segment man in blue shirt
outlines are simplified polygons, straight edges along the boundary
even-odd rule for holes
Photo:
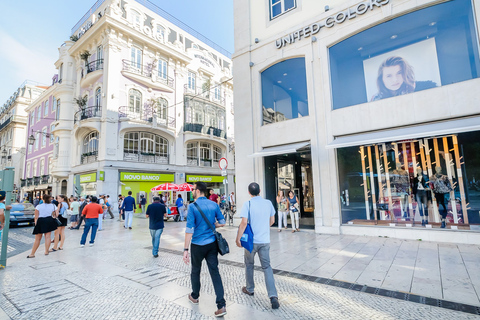
[[[152,252],[153,255],[156,259],[158,257],[158,253],[160,241],[160,238],[164,228],[164,219],[167,215],[166,208],[164,204],[160,203],[160,197],[156,196],[157,197],[153,197],[153,203],[149,205],[146,211],[146,217],[149,218],[149,226],[150,232],[152,239],[152,243],[153,247]]]
[[[132,191],[128,191],[128,195],[123,201],[121,209],[124,210],[125,214],[125,229],[127,228],[132,229],[133,212],[136,210],[135,199],[130,195],[132,195]]]
[[[179,194],[177,199],[176,202],[176,206],[180,216],[180,221],[184,221],[184,205],[183,200],[181,194]]]
[[[251,253],[245,249],[244,252],[244,258],[246,269],[246,287],[242,287],[242,292],[250,296],[254,296],[254,258],[256,253],[258,253],[261,265],[263,270],[268,294],[271,301],[272,309],[279,309],[278,297],[273,276],[273,271],[270,264],[270,258],[269,254],[270,246],[270,228],[275,221],[275,210],[271,202],[260,197],[260,188],[258,184],[254,182],[249,185],[248,189],[251,199],[243,205],[240,216],[242,220],[239,226],[236,241],[237,247],[242,247],[240,240],[246,228],[250,211],[250,223],[253,233],[253,242],[254,246]]]
[[[145,195],[140,195],[140,206],[142,210],[142,214],[145,214],[146,212],[146,204],[147,202],[145,197],[143,196]]]
[[[211,229],[202,216],[194,203],[188,206],[187,224],[186,229],[183,261],[187,264],[189,263],[189,245],[191,250],[192,268],[191,273],[192,293],[187,296],[192,304],[198,304],[199,300],[200,282],[200,277],[202,262],[205,258],[213,284],[216,297],[217,310],[215,316],[220,317],[226,314],[223,283],[218,268],[218,248],[215,236]],[[219,208],[218,204],[209,200],[205,196],[207,189],[205,182],[196,182],[192,193],[196,203],[200,208],[210,223],[216,227],[223,227],[225,224],[225,220]]]

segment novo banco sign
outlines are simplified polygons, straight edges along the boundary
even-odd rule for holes
[[[336,14],[328,17],[322,21],[315,23],[300,29],[289,34],[275,41],[276,48],[280,49],[288,44],[294,43],[296,40],[300,40],[303,38],[307,38],[318,33],[321,28],[325,27],[330,28],[336,25],[336,24],[340,24],[346,21],[354,18],[358,15],[362,15],[371,10],[375,7],[380,7],[389,3],[390,0],[369,0],[360,3]]]

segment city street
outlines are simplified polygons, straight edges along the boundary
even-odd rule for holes
[[[94,247],[79,248],[80,231],[67,230],[65,249],[46,256],[39,249],[35,259],[26,259],[27,252],[19,252],[29,249],[33,240],[28,234],[32,228],[16,228],[11,230],[12,247],[7,269],[0,271],[0,308],[0,319],[210,319],[215,309],[213,289],[206,267],[202,271],[202,287],[199,306],[191,305],[187,298],[190,288],[189,268],[181,259],[185,223],[167,222],[162,236],[160,257],[156,259],[151,256],[151,242],[146,219],[136,216],[133,230],[125,230],[121,221],[107,219],[104,223],[105,230],[98,233]],[[427,253],[421,260],[411,255],[411,251],[428,252],[427,248],[439,247],[441,266],[455,263],[454,256],[444,256],[455,245],[367,237],[333,236],[315,234],[309,230],[294,234],[287,231],[279,233],[273,227],[271,254],[281,306],[279,310],[271,310],[261,270],[256,270],[255,277],[257,286],[253,297],[246,296],[240,290],[244,282],[244,270],[241,263],[242,250],[234,246],[235,227],[225,227],[220,230],[229,242],[232,252],[221,259],[220,269],[225,288],[228,314],[224,318],[235,319],[431,319],[475,319],[480,304],[470,296],[457,296],[456,302],[467,304],[441,303],[420,292],[410,295],[403,293],[410,291],[400,281],[408,269],[406,260],[414,261],[412,274],[413,290],[426,280],[420,279],[421,269],[415,265],[430,263]],[[454,282],[462,272],[461,268],[469,269],[468,261],[463,265],[458,265],[447,273],[453,277],[443,279],[443,295],[437,298],[454,301],[455,296],[448,296]],[[372,275],[379,280],[376,286],[365,279]],[[478,246],[469,246],[470,256],[473,260],[472,250],[479,250]],[[462,309],[467,312],[452,311],[448,308]],[[432,285],[432,291],[439,289]],[[434,278],[432,269],[429,273]],[[396,281],[392,274],[397,274]]]

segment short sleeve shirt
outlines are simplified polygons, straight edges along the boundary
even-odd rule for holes
[[[76,201],[75,201],[71,203],[71,208],[74,215],[79,214],[79,211],[80,203]]]
[[[39,218],[42,218],[51,216],[52,214],[57,208],[53,203],[48,204],[42,203],[44,204],[40,204],[34,209],[38,210],[39,214]]]
[[[98,218],[99,214],[103,214],[103,210],[101,205],[96,203],[90,203],[83,209],[82,214],[83,215],[85,215],[85,218]]]
[[[243,205],[240,216],[242,218],[248,218],[248,213],[250,209],[250,223],[254,235],[253,240],[254,243],[261,244],[270,243],[270,217],[275,215],[275,210],[271,202],[259,196],[254,197]]]

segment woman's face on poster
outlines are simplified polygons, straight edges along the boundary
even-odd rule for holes
[[[399,90],[403,83],[404,82],[402,73],[401,66],[397,65],[393,66],[385,67],[383,69],[383,77],[382,79],[385,86],[388,90],[393,91]]]

